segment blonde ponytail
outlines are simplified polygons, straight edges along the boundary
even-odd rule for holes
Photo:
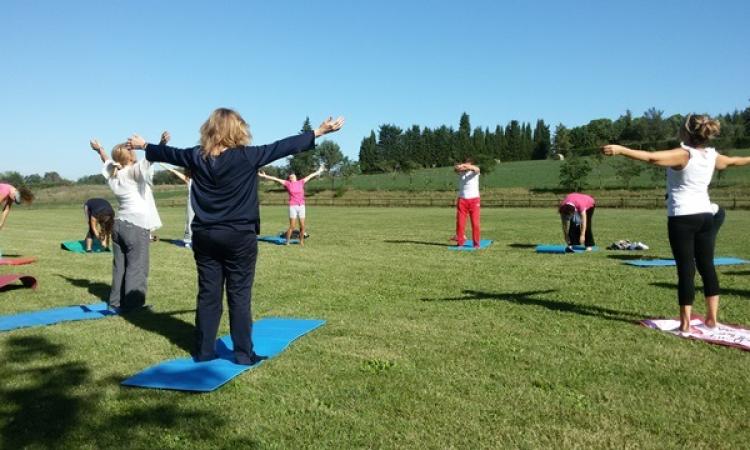
[[[680,130],[680,139],[688,145],[693,146],[701,146],[720,134],[720,122],[706,115],[697,115],[689,114],[686,118],[684,125]]]

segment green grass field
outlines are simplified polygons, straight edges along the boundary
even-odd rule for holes
[[[536,255],[530,245],[559,242],[559,218],[545,209],[484,209],[482,236],[496,241],[487,251],[458,253],[444,249],[453,227],[452,209],[353,209],[317,207],[308,211],[310,237],[305,248],[261,244],[253,300],[254,317],[283,316],[326,319],[328,324],[295,343],[280,356],[240,376],[214,393],[200,395],[120,387],[121,380],[152,364],[188,353],[192,340],[196,277],[191,252],[163,242],[152,244],[149,297],[153,312],[0,333],[0,448],[471,448],[744,448],[750,438],[749,353],[680,339],[633,324],[641,318],[676,315],[674,268],[638,269],[620,264],[625,254],[605,251],[583,255]],[[0,273],[25,272],[39,277],[40,290],[14,289],[0,292],[0,314],[92,302],[106,294],[110,281],[110,255],[77,255],[59,251],[59,241],[81,238],[86,228],[80,207],[13,211],[0,235],[3,255],[38,255],[36,265],[0,268]],[[664,210],[600,210],[593,219],[596,238],[602,247],[617,239],[636,239],[652,245],[646,255],[669,257]],[[750,325],[750,270],[742,266],[719,267],[723,291],[721,320]],[[717,254],[750,258],[750,211],[730,211],[719,238]],[[162,238],[180,237],[184,211],[180,208],[162,208]],[[263,207],[263,231],[275,232],[285,227],[284,207]],[[225,315],[220,334],[229,332]]]

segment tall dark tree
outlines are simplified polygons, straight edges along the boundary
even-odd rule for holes
[[[364,173],[370,173],[377,172],[378,170],[380,159],[378,152],[376,135],[372,130],[370,136],[363,139],[360,146],[359,159],[360,170]]]
[[[505,161],[513,161],[521,159],[522,151],[522,129],[520,123],[516,120],[512,120],[506,125],[505,132],[505,143],[506,155],[501,159]]]
[[[538,119],[536,125],[533,135],[534,149],[533,147],[532,159],[536,159],[538,160],[545,159],[549,156],[551,149],[550,127],[546,125],[543,119]]]
[[[290,157],[288,161],[288,167],[287,169],[289,173],[295,173],[299,177],[303,177],[316,169],[316,159],[315,152],[311,151],[299,153]],[[309,117],[307,117],[303,123],[300,133],[308,132],[313,130],[310,123]]]

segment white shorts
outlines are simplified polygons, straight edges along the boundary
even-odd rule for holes
[[[297,219],[295,218],[304,219],[305,217],[305,205],[290,205],[289,208],[289,218],[292,219]]]

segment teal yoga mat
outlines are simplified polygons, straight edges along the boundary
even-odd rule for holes
[[[638,267],[656,267],[675,266],[676,264],[673,259],[654,259],[648,260],[640,259],[638,260],[630,260],[623,262],[626,264]],[[714,259],[714,266],[727,265],[737,265],[746,264],[749,262],[740,258],[730,257],[718,257]]]
[[[472,240],[466,240],[463,246],[448,246],[448,250],[463,251],[471,251],[481,249],[486,249],[492,244],[493,240],[484,240],[484,239],[480,241],[479,248],[474,248]]]
[[[57,323],[71,321],[100,319],[112,315],[116,315],[116,313],[107,309],[107,304],[102,302],[94,304],[72,306],[36,311],[31,311],[5,316],[0,316],[0,331],[7,331],[22,328],[51,325]]]
[[[71,251],[71,252],[85,254],[85,242],[82,240],[78,241],[67,241],[61,243],[61,249]],[[96,239],[92,246],[92,252],[94,253],[109,252],[109,250],[105,249]]]
[[[283,245],[286,243],[286,239],[278,236],[261,236],[256,239],[259,241],[271,243],[273,243],[277,245]],[[289,244],[299,244],[299,240],[297,239],[291,239]]]
[[[196,362],[190,357],[169,360],[153,366],[123,381],[123,385],[135,387],[201,392],[209,392],[215,390],[242,373],[261,364],[262,361],[252,366],[234,364],[231,337],[225,336],[216,341],[217,359],[204,362]],[[255,352],[270,359],[281,353],[295,340],[323,325],[326,321],[320,320],[276,318],[265,318],[254,323],[252,333]]]
[[[555,245],[541,244],[536,247],[535,251],[538,253],[549,254],[566,254],[565,247],[566,249],[566,245]],[[579,245],[574,245],[573,247],[574,253],[584,253],[586,247]],[[598,246],[592,247],[592,251],[598,251]]]

